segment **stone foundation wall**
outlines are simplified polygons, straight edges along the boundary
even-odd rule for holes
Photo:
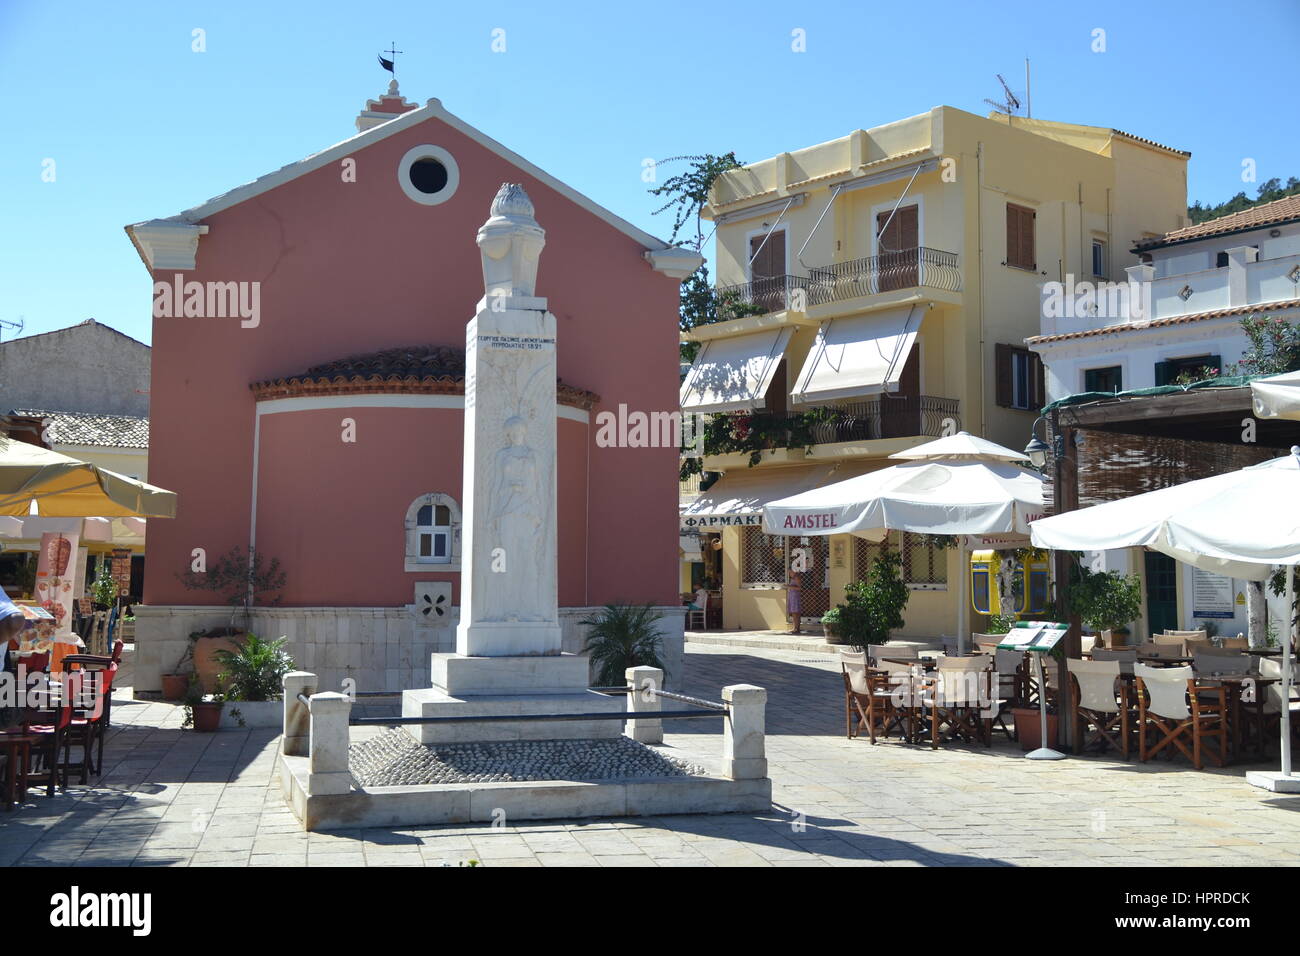
[[[320,691],[341,689],[343,680],[351,677],[357,691],[397,691],[430,686],[430,653],[455,651],[455,628],[460,608],[453,608],[446,622],[431,627],[416,621],[413,606],[401,607],[273,607],[252,609],[250,630],[265,638],[288,637],[286,648],[299,669],[318,674]],[[161,690],[161,673],[171,672],[186,650],[189,632],[231,624],[230,608],[205,606],[158,606],[136,605],[135,692],[155,693]],[[667,689],[679,689],[682,670],[685,614],[683,607],[660,607]],[[581,653],[586,631],[578,622],[601,609],[568,606],[559,610],[564,652]]]

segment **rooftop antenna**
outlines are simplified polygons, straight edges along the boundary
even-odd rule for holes
[[[2,337],[4,329],[13,329],[15,337],[22,333],[24,326],[24,316],[20,315],[17,321],[12,321],[0,319],[0,337]]]
[[[1001,102],[986,98],[983,100],[996,111],[1013,117],[1021,107],[1021,102],[1015,95],[1001,74],[995,74],[1004,91],[1005,100]]]

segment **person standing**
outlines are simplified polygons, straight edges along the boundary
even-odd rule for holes
[[[792,572],[789,577],[789,581],[787,585],[787,611],[792,623],[792,629],[790,633],[796,635],[801,634],[801,572]]]

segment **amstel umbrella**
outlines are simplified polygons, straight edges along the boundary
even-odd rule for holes
[[[1026,460],[1026,455],[962,432],[891,455],[891,459],[904,459],[898,464],[772,502],[763,509],[765,532],[776,535],[826,535],[848,533],[878,541],[891,531],[946,535],[1029,534],[1030,522],[1043,514],[1042,476],[1012,463]],[[958,648],[965,650],[968,610],[965,547],[960,549]]]
[[[177,497],[174,493],[32,444],[11,440],[0,441],[0,515],[25,517],[33,513],[49,517],[175,517]]]

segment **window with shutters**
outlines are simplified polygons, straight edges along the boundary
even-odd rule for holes
[[[786,266],[786,229],[782,227],[769,232],[765,230],[750,237],[749,246],[749,272],[751,283],[751,303],[760,306],[770,312],[787,309]]]
[[[1204,380],[1222,373],[1222,360],[1220,355],[1203,354],[1203,355],[1173,359],[1156,363],[1154,371],[1155,386],[1178,384],[1181,376],[1183,382]]]
[[[1100,368],[1088,369],[1084,371],[1084,378],[1083,391],[1088,392],[1105,392],[1116,393],[1122,390],[1122,366],[1109,366]]]
[[[405,571],[435,570],[440,571],[458,571],[460,564],[461,540],[461,514],[457,502],[449,496],[441,493],[430,493],[419,497],[408,506],[405,522]]]
[[[1006,207],[1006,230],[1007,252],[1006,265],[1032,271],[1036,271],[1035,234],[1035,211],[1029,208],[1009,203]]]
[[[995,351],[995,378],[996,402],[999,406],[1016,409],[1037,411],[1046,404],[1044,370],[1040,355],[1024,348],[1007,344],[997,344]]]

